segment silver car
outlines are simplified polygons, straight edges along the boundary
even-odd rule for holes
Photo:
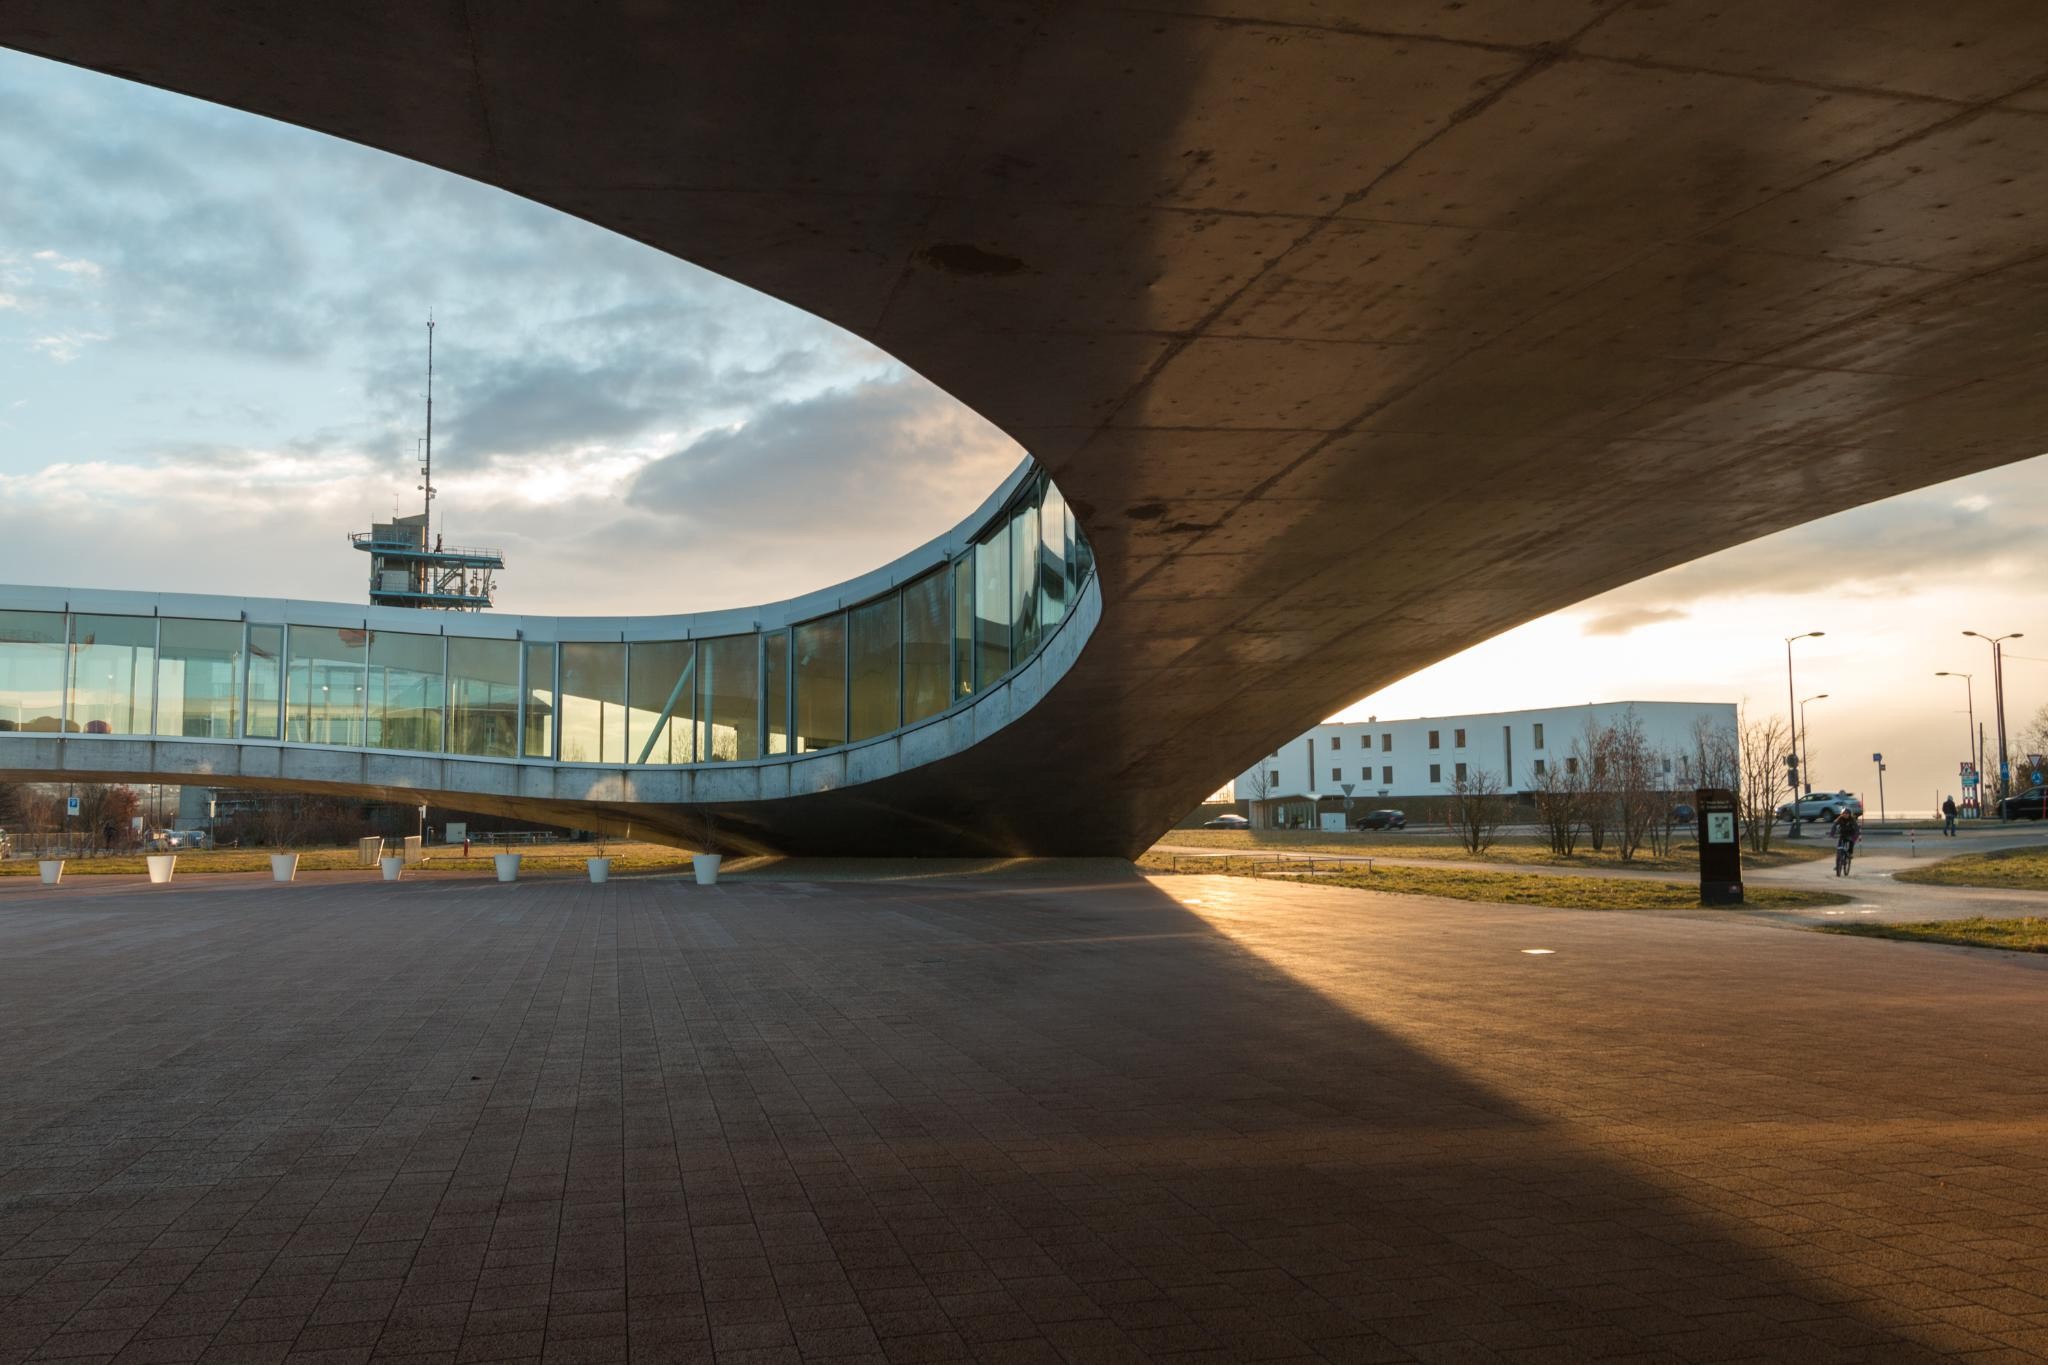
[[[1797,801],[1797,819],[1803,822],[1817,821],[1830,823],[1842,810],[1849,810],[1860,818],[1864,814],[1863,802],[1851,793],[1843,791],[1809,792]],[[1794,818],[1794,803],[1788,802],[1778,806],[1776,813],[1779,818],[1789,821]]]

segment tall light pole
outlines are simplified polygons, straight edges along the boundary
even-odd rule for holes
[[[1810,792],[1810,737],[1804,717],[1804,708],[1811,701],[1825,699],[1831,694],[1822,693],[1803,699],[1799,703],[1800,735],[1800,752],[1801,766],[1805,776],[1806,787]]]
[[[1960,677],[1965,681],[1968,722],[1969,728],[1966,737],[1966,754],[1973,754],[1978,780],[1978,790],[1981,796],[1983,779],[1981,750],[1976,748],[1978,732],[1974,716],[1974,693],[1973,674],[1964,672],[1938,671],[1934,676],[1943,677]],[[1981,799],[1978,807],[1981,814]]]
[[[2023,633],[2015,632],[1995,637],[1968,630],[1963,635],[1984,640],[1991,646],[1993,659],[1994,697],[1997,737],[1997,756],[1999,760],[1999,779],[1998,794],[2001,804],[2009,794],[2009,766],[2002,684],[2002,644],[2005,640],[2023,638]]]
[[[1792,644],[1798,640],[1824,636],[1824,631],[1811,631],[1785,638],[1788,687],[1788,726],[1799,727],[1795,689],[1793,679],[1793,667]],[[1798,773],[1794,773],[1792,779],[1792,817],[1788,837],[1799,837],[1801,828],[1799,803],[1801,796]],[[1792,738],[1794,756],[1799,752],[1799,733],[1793,733]]]

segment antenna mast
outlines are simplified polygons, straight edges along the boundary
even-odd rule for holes
[[[436,494],[431,477],[431,447],[433,400],[432,390],[433,380],[433,342],[435,325],[431,313],[427,322],[427,364],[426,419],[423,462],[421,468],[423,482],[420,486],[424,493],[423,509],[429,530],[432,522],[432,502]]]

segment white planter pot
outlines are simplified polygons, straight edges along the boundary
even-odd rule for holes
[[[296,853],[270,855],[270,863],[274,882],[290,882],[294,880],[299,857]]]
[[[64,859],[45,859],[38,862],[41,881],[43,885],[54,886],[60,883],[64,868]]]
[[[608,879],[611,862],[610,857],[591,857],[586,860],[589,879],[591,883],[605,883]]]
[[[522,855],[514,853],[493,854],[497,879],[501,882],[513,882],[517,880]]]
[[[698,853],[692,855],[692,865],[697,884],[702,885],[716,885],[718,878],[718,874],[723,855]]]
[[[402,856],[394,855],[380,857],[379,862],[383,881],[397,881],[401,879],[405,861]]]
[[[154,884],[167,884],[172,881],[177,854],[153,854],[146,857],[149,881]]]

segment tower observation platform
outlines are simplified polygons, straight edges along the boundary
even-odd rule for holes
[[[506,566],[502,551],[495,548],[444,546],[436,536],[430,546],[426,513],[374,524],[370,531],[350,534],[351,545],[371,555],[369,598],[371,605],[479,611],[492,607],[496,572]]]

